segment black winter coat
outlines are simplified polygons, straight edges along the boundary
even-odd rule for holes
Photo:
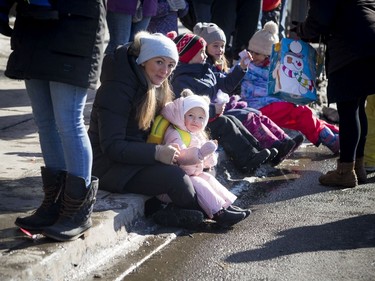
[[[315,38],[320,35],[324,35],[327,44],[326,65],[328,74],[336,71],[354,61],[363,58],[375,57],[375,1],[371,0],[309,0],[310,6],[307,17],[304,23],[297,28],[297,33],[302,39],[307,40]]]
[[[136,109],[144,97],[148,88],[145,76],[141,68],[136,62],[136,57],[128,55],[129,44],[117,49],[113,55],[106,55],[104,59],[101,77],[101,85],[98,90],[93,105],[88,133],[92,144],[94,157],[93,164],[93,175],[99,177],[100,181],[100,188],[111,192],[124,193],[124,188],[126,184],[139,170],[148,165],[154,165],[158,163],[154,158],[155,152],[155,144],[146,143],[149,130],[145,131],[138,128],[138,123],[136,119]]]
[[[17,10],[17,15],[11,40],[11,46],[12,52],[9,58],[5,74],[8,78],[19,79],[39,79],[60,82],[86,88],[95,88],[99,75],[103,50],[105,27],[105,0],[53,0],[53,9],[58,10],[58,19],[37,19],[30,15],[30,5],[25,1],[18,1]]]

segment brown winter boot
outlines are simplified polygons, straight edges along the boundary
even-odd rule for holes
[[[356,158],[355,163],[355,168],[354,166],[355,171],[358,181],[358,183],[363,184],[367,182],[367,175],[364,163],[364,157],[359,157],[361,158]]]
[[[59,218],[55,224],[44,229],[43,235],[58,241],[68,241],[77,239],[87,230],[92,226],[91,214],[92,214],[94,204],[96,200],[96,195],[98,188],[98,178],[92,177],[90,185],[87,188],[84,178],[74,176],[68,173],[66,179],[65,191],[62,197],[62,204]]]
[[[354,187],[358,185],[357,177],[354,170],[354,162],[350,162],[348,163],[342,162],[341,164],[340,160],[337,160],[337,166],[336,170],[330,171],[328,172],[324,175],[320,176],[319,181],[322,185],[328,186],[332,186],[340,188],[349,188]]]
[[[31,215],[23,218],[19,217],[16,219],[15,224],[20,227],[25,229],[38,231],[44,228],[53,224],[58,220],[61,203],[61,195],[62,195],[65,182],[66,172],[64,171],[53,171],[45,167],[41,167],[41,173],[43,185],[44,197],[43,201],[40,207]]]

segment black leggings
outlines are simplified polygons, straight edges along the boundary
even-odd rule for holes
[[[141,194],[150,196],[154,196],[162,194],[168,194],[173,203],[182,208],[191,209],[199,209],[199,206],[197,202],[196,195],[193,185],[189,177],[182,169],[177,166],[160,164],[146,167],[139,172],[126,184],[125,189],[127,192]]]
[[[365,111],[365,103],[367,96],[361,97],[354,101],[337,102],[337,107],[339,116],[340,142],[340,162],[351,162],[355,160],[355,158],[359,158],[364,156],[364,151],[366,140],[367,133],[368,129],[367,118]]]

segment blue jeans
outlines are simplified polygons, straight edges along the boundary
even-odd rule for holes
[[[87,89],[63,83],[50,81],[32,79],[25,81],[26,88],[30,99],[35,122],[38,128],[41,149],[43,156],[45,166],[50,169],[55,170],[64,170],[75,176],[84,178],[87,186],[91,183],[92,153],[91,144],[84,124],[83,111],[85,106],[87,95]]]
[[[105,54],[113,53],[116,48],[120,45],[122,45],[134,40],[134,35],[138,32],[142,30],[146,30],[149,24],[151,17],[145,17],[140,21],[136,23],[132,23],[132,15],[127,14],[123,13],[118,13],[107,11],[106,19],[110,38],[108,45],[105,51]]]

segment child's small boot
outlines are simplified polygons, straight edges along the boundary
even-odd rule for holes
[[[172,203],[167,205],[167,207],[156,212],[152,216],[153,219],[157,224],[169,227],[180,227],[188,229],[198,229],[204,221],[204,213],[198,210],[187,209],[179,208]]]
[[[364,163],[364,157],[359,157],[361,158],[356,158],[355,163],[355,167],[354,167],[358,182],[362,184],[367,182],[367,174]]]
[[[241,167],[242,172],[247,173],[247,172],[251,172],[257,169],[262,164],[266,162],[269,158],[271,154],[270,150],[266,149],[264,149],[259,151],[250,153],[250,154],[244,166]]]
[[[290,138],[283,139],[285,140],[274,142],[276,143],[272,146],[275,147],[278,151],[279,152],[278,154],[271,162],[272,165],[275,166],[281,163],[287,156],[291,154],[296,144],[295,143],[291,138]]]
[[[250,209],[244,209],[234,205],[231,205],[226,209],[233,212],[238,212],[242,213],[241,212],[245,213],[245,218],[246,218],[252,213]]]
[[[355,172],[354,169],[354,162],[340,162],[340,160],[337,160],[337,166],[336,170],[330,171],[329,171],[324,175],[320,176],[319,181],[322,185],[327,186],[331,186],[341,188],[349,188],[354,187],[358,185],[357,177]]]
[[[337,134],[331,131],[332,130],[327,127],[324,127],[321,131],[319,135],[319,142],[326,146],[327,147],[335,154],[339,153],[340,147],[339,138],[339,134]]]
[[[305,139],[303,135],[301,134],[297,134],[296,136],[292,138],[295,143],[295,145],[293,149],[293,151],[294,151],[299,148],[302,143],[303,143]]]
[[[231,211],[227,209],[223,209],[214,214],[213,219],[214,220],[220,225],[224,227],[229,227],[243,220],[246,216],[245,212]]]

